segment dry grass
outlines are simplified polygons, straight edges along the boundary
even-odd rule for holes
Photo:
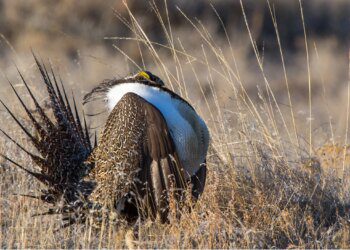
[[[350,248],[350,199],[349,195],[350,153],[347,138],[348,119],[337,119],[349,113],[348,93],[336,99],[332,99],[325,83],[335,78],[324,73],[322,62],[335,60],[330,54],[329,44],[311,44],[305,34],[304,52],[293,58],[298,66],[289,70],[279,36],[279,24],[274,13],[273,6],[267,5],[270,10],[280,56],[278,72],[266,60],[261,50],[257,48],[249,19],[243,19],[245,43],[235,44],[228,34],[226,39],[216,39],[209,27],[178,9],[178,15],[187,22],[187,33],[173,29],[166,14],[164,6],[152,5],[152,11],[159,19],[158,31],[164,35],[164,42],[159,44],[150,40],[142,25],[128,5],[123,5],[124,16],[118,16],[130,30],[131,37],[113,37],[115,51],[121,52],[124,61],[102,64],[96,57],[93,64],[80,65],[90,56],[81,57],[74,66],[67,64],[60,70],[69,87],[80,79],[87,80],[87,84],[75,87],[78,95],[90,88],[93,71],[103,74],[108,67],[109,74],[144,67],[143,62],[180,94],[190,100],[209,125],[212,139],[208,157],[208,167],[209,171],[206,188],[202,197],[191,212],[183,211],[181,220],[172,219],[168,225],[146,220],[132,228],[125,226],[92,228],[89,222],[66,229],[55,231],[60,224],[58,216],[31,217],[35,213],[45,210],[39,202],[13,194],[34,192],[40,188],[36,182],[4,160],[1,164],[0,187],[1,198],[0,223],[0,240],[2,248],[272,248]],[[0,149],[21,162],[27,162],[29,168],[35,168],[26,155],[2,137]],[[7,115],[2,111],[2,128],[16,136],[28,148],[32,148]],[[33,71],[32,59],[24,59],[19,54],[21,67],[32,82],[38,80]],[[25,121],[23,113],[11,99],[12,95],[6,92],[1,95]],[[118,47],[118,40],[131,43],[130,49]],[[249,49],[253,52],[253,60],[242,60]],[[100,119],[91,118],[91,127],[101,125]],[[33,87],[40,96],[45,97],[37,83]],[[188,46],[190,33],[196,44]],[[89,113],[96,111],[96,107],[86,107]],[[71,73],[69,68],[77,66],[77,73]],[[292,95],[299,87],[298,97]],[[108,52],[102,52],[100,57],[107,56]],[[347,84],[339,92],[347,90]],[[18,80],[17,89],[22,90]],[[242,4],[242,14],[246,10]],[[218,14],[218,24],[222,22]],[[220,27],[226,35],[225,27]],[[252,88],[251,82],[256,82]]]

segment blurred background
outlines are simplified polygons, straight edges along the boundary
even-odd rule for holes
[[[94,86],[106,78],[121,77],[138,70],[132,61],[164,79],[164,73],[149,52],[140,53],[140,44],[127,38],[134,38],[135,34],[125,22],[132,20],[123,1],[115,0],[98,1],[92,0],[79,1],[61,0],[48,0],[44,1],[32,0],[1,0],[0,5],[0,68],[1,72],[0,85],[0,95],[5,98],[10,98],[6,77],[19,82],[19,78],[14,65],[14,61],[34,85],[36,77],[34,63],[31,53],[31,48],[45,60],[49,59],[69,87],[79,93],[84,94]],[[250,41],[239,1],[214,0],[186,1],[181,0],[137,1],[128,0],[127,4],[131,12],[141,25],[150,41],[168,46],[168,39],[154,10],[157,8],[167,27],[170,22],[172,36],[175,45],[197,58],[203,58],[203,50],[208,50],[204,40],[191,23],[205,27],[212,39],[224,54],[229,54],[231,44],[236,60],[227,61],[231,65],[237,64],[245,88],[252,98],[259,102],[259,91],[264,93],[265,85]],[[348,71],[348,55],[350,32],[350,0],[308,0],[302,2],[308,41],[312,91],[313,111],[316,127],[328,122],[330,118],[337,121],[336,128],[343,130],[346,114]],[[270,1],[272,10],[276,16],[292,99],[295,106],[296,118],[306,124],[308,119],[308,75],[303,26],[299,1]],[[252,35],[262,58],[265,74],[281,107],[288,106],[288,98],[279,49],[269,7],[265,1],[245,0],[243,3]],[[195,107],[201,107],[204,101],[197,99],[198,81],[210,101],[211,97],[208,76],[208,67],[205,65],[195,66],[196,76],[190,67],[184,67],[182,80],[190,90],[189,98],[193,99]],[[220,106],[225,109],[233,96],[214,74],[214,87],[221,101]],[[164,64],[171,69],[174,60],[168,50],[163,46],[155,46]],[[213,54],[207,53],[208,64],[215,67],[218,62]]]

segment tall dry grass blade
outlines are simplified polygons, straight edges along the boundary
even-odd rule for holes
[[[267,89],[267,93],[272,97],[273,103],[276,108],[279,115],[281,119],[286,132],[290,141],[293,142],[292,137],[289,131],[286,121],[284,117],[271,87],[265,73],[260,55],[255,43],[250,29],[242,0],[240,0],[240,3],[244,19],[245,24],[247,29],[250,41],[256,58],[261,73],[264,80],[265,85]],[[277,134],[279,138],[281,138],[281,134],[276,124],[276,122],[274,118],[271,119],[271,120],[273,124],[275,133]],[[282,152],[285,152],[284,145],[280,144]],[[268,111],[273,115],[274,111],[272,110]]]
[[[288,97],[288,100],[290,108],[291,119],[292,121],[295,139],[297,146],[296,150],[300,147],[298,135],[293,107],[293,106],[289,84],[285,62],[284,55],[280,38],[277,21],[276,15],[274,9],[272,11],[271,5],[269,0],[267,2],[270,13],[274,27],[275,32],[279,50],[282,65],[284,78]]]
[[[333,125],[332,118],[330,110],[330,105],[327,94],[327,90],[325,85],[324,74],[320,69],[318,73],[321,77],[321,79],[323,94],[323,100],[325,104],[328,117],[329,127],[330,127],[331,139],[332,144],[335,148],[335,137]],[[314,43],[314,47],[316,56],[318,61],[320,61],[319,53],[317,48],[316,43]]]
[[[308,90],[309,118],[309,154],[310,156],[313,154],[312,145],[313,145],[312,140],[312,97],[311,78],[310,64],[309,53],[307,37],[307,34],[305,24],[303,9],[302,2],[303,1],[299,0],[300,13],[302,21],[303,30],[304,34],[304,39],[306,56],[306,60],[308,76]]]
[[[346,123],[345,135],[344,144],[343,154],[342,173],[342,181],[344,182],[346,178],[345,173],[346,156],[347,152],[348,138],[349,125],[350,107],[350,51],[349,49],[348,58],[348,79],[349,77],[347,84],[347,104]],[[346,190],[344,188],[342,189],[343,197]]]

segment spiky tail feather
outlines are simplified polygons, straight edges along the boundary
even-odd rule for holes
[[[28,173],[47,186],[40,196],[30,196],[33,198],[37,198],[45,202],[57,205],[64,203],[58,208],[49,210],[46,214],[53,214],[53,211],[61,213],[70,211],[74,211],[77,207],[81,208],[85,206],[84,201],[93,188],[93,184],[88,182],[84,182],[83,179],[94,165],[90,163],[88,165],[85,161],[92,151],[92,147],[89,133],[84,116],[82,125],[74,97],[73,98],[73,106],[69,103],[65,89],[60,78],[60,88],[57,79],[50,64],[50,75],[44,64],[39,62],[38,58],[33,54],[36,64],[40,73],[49,96],[49,101],[54,117],[53,122],[48,116],[46,111],[42,108],[19,70],[17,69],[26,89],[34,104],[39,117],[34,116],[9,80],[10,85],[31,122],[32,128],[28,128],[20,122],[16,116],[3,101],[0,101],[15,122],[27,136],[30,141],[37,150],[39,155],[32,153],[21,145],[4,131],[0,129],[1,132],[19,148],[27,154],[40,168],[40,172],[34,172],[26,168],[21,164],[3,154],[0,155],[13,164]],[[38,136],[34,136],[31,132],[33,128]],[[67,222],[70,224],[77,219]]]

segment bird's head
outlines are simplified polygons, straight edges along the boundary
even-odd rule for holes
[[[148,71],[141,71],[135,75],[135,79],[143,81],[146,80],[146,81],[150,81],[161,86],[163,86],[165,85],[163,81],[157,76]]]
[[[99,85],[93,89],[87,94],[84,96],[84,100],[83,104],[85,104],[96,99],[103,98],[105,98],[106,93],[112,88],[117,85],[133,82],[137,82],[150,85],[157,86],[161,88],[165,86],[164,82],[157,76],[148,71],[141,71],[136,74],[124,78],[118,79],[106,80]]]

